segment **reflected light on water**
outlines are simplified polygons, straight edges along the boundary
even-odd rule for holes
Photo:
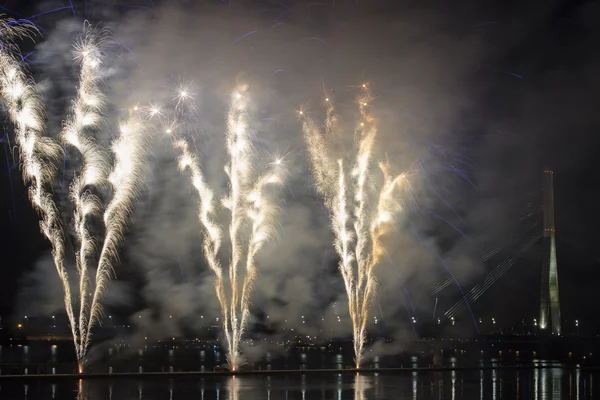
[[[520,372],[518,369],[516,372],[516,400],[519,400],[520,396]]]
[[[539,400],[539,370],[540,369],[536,368],[534,370],[534,380],[533,384],[534,388],[534,400]]]
[[[82,400],[87,399],[87,393],[86,395],[87,390],[84,390],[84,384],[82,379],[79,379],[78,381],[77,398],[78,400]]]
[[[592,375],[590,375],[590,398],[594,397],[594,376]]]
[[[122,377],[117,380],[113,379],[33,380],[22,381],[0,380],[0,398],[15,400],[38,399],[69,400],[131,399],[146,400],[184,400],[190,398],[202,400],[269,400],[273,399],[322,400],[385,400],[407,398],[427,400],[461,400],[477,398],[486,399],[529,399],[548,400],[561,398],[575,400],[592,398],[593,376],[596,372],[575,368],[571,370],[563,369],[548,363],[537,368],[514,369],[454,370],[442,372],[416,371],[392,374],[365,372],[338,373],[321,375],[313,374],[297,374],[264,376],[256,375],[228,377],[220,376],[185,378],[172,377],[158,378],[135,375],[130,379]],[[131,373],[137,371],[133,366]]]
[[[552,389],[551,398],[555,398],[563,393],[562,382],[564,373],[562,369],[563,368],[553,368],[551,369],[552,379]]]
[[[481,369],[479,373],[480,377],[479,382],[479,386],[480,400],[483,400],[484,388],[484,371],[482,370]]]
[[[358,373],[355,375],[354,388],[354,400],[367,400],[366,393],[365,395],[366,390],[371,388],[371,383],[372,377],[363,375]]]
[[[205,378],[202,378],[200,381],[200,400],[204,400],[205,394]]]
[[[451,399],[454,400],[456,399],[456,371],[453,370],[451,373]]]
[[[269,375],[267,378],[267,400],[271,400],[271,378]]]
[[[412,394],[413,400],[416,400],[417,398],[417,372],[412,372]]]
[[[498,373],[496,369],[493,369],[492,372],[492,399],[495,400],[497,399],[497,373]]]
[[[306,400],[306,375],[302,375],[301,380],[301,392],[302,400]]]
[[[576,399],[579,400],[580,398],[580,370],[581,369],[577,368],[575,373],[576,375],[575,382],[576,380]]]
[[[235,376],[231,376],[227,383],[227,390],[229,393],[229,400],[238,400],[239,398],[240,384],[240,378],[239,378]]]
[[[540,396],[542,400],[544,400],[548,399],[547,385],[548,381],[548,370],[545,368],[543,368],[540,373],[541,377],[541,382],[539,382],[540,388]]]

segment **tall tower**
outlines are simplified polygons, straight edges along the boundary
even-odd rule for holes
[[[540,328],[545,329],[550,326],[552,334],[557,335],[561,335],[561,325],[559,293],[556,248],[555,233],[554,210],[553,171],[545,169],[543,177],[543,217],[544,221],[543,232],[543,255],[542,276],[540,306]]]

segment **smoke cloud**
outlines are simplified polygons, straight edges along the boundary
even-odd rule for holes
[[[468,287],[485,273],[476,236],[484,233],[490,244],[509,234],[512,227],[507,221],[521,207],[544,162],[551,160],[569,174],[577,173],[555,158],[565,138],[547,131],[574,129],[579,139],[566,144],[565,154],[575,155],[589,139],[585,131],[591,125],[575,123],[590,116],[589,96],[599,81],[591,76],[599,60],[591,54],[578,69],[578,78],[561,76],[556,69],[538,70],[545,60],[522,57],[508,66],[509,55],[519,51],[521,39],[547,24],[553,9],[537,10],[537,19],[512,19],[495,7],[456,5],[465,14],[453,19],[458,10],[381,2],[323,4],[299,1],[289,3],[234,1],[228,4],[163,2],[150,11],[136,10],[118,14],[105,5],[94,7],[113,33],[104,85],[109,102],[106,125],[97,139],[107,145],[114,135],[113,125],[134,105],[172,103],[181,84],[185,85],[196,101],[199,124],[189,133],[209,183],[221,197],[226,191],[224,132],[229,95],[239,83],[250,84],[250,124],[255,136],[255,145],[264,161],[277,154],[283,155],[289,173],[281,196],[277,235],[258,255],[259,275],[254,288],[252,324],[269,322],[276,340],[287,329],[324,338],[351,334],[344,289],[339,277],[328,217],[312,185],[297,113],[301,108],[318,120],[323,118],[323,97],[332,97],[342,120],[351,125],[359,112],[354,101],[360,85],[367,82],[375,98],[373,108],[378,127],[375,159],[388,159],[396,172],[409,171],[414,178],[409,210],[397,219],[396,232],[383,240],[389,257],[377,267],[378,291],[368,331],[395,336],[401,344],[414,334],[410,318],[434,320],[434,307],[440,307],[437,316],[462,296],[456,284]],[[107,309],[125,314],[139,331],[167,337],[198,331],[220,316],[211,275],[201,250],[202,230],[197,217],[198,198],[187,177],[177,170],[177,155],[163,132],[152,132],[151,155],[144,181],[147,187],[136,206],[117,271],[118,284],[110,283],[105,300]],[[35,71],[46,104],[51,135],[59,127],[76,87],[69,48],[84,27],[79,19],[61,19],[38,44]],[[444,294],[445,308],[431,294],[431,288],[452,273],[455,279]],[[590,25],[599,8],[589,5],[576,10],[572,20]],[[61,303],[60,288],[55,288],[45,302],[53,313]],[[34,270],[31,280],[44,271],[55,271],[45,260]],[[530,77],[539,90],[520,88]],[[574,229],[558,217],[567,232]],[[600,125],[596,112],[590,124]],[[67,178],[78,168],[72,165],[67,172]],[[565,103],[559,112],[554,104]],[[222,263],[229,262],[224,250]],[[26,288],[22,297],[31,298]],[[582,157],[592,157],[590,149]]]

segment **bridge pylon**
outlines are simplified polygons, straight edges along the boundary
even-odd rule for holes
[[[561,335],[561,325],[560,306],[556,246],[554,212],[554,193],[553,182],[554,172],[550,170],[545,170],[543,176],[543,259],[540,304],[540,322],[539,326],[543,331],[550,327],[552,335]]]

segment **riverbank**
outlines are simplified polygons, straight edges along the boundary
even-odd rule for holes
[[[551,369],[600,371],[600,367],[594,366],[567,365],[552,363],[541,363],[539,364],[507,365],[494,365],[458,367],[428,367],[414,368],[408,367],[364,369],[311,369],[289,370],[251,370],[229,371],[191,371],[169,372],[148,372],[92,373],[48,374],[6,375],[0,375],[0,380],[18,379],[22,380],[49,379],[94,379],[145,378],[157,377],[164,378],[187,377],[241,376],[262,375],[266,376],[273,375],[324,375],[331,374],[335,375],[344,374],[396,374],[418,372],[470,371],[479,370],[512,370]]]

